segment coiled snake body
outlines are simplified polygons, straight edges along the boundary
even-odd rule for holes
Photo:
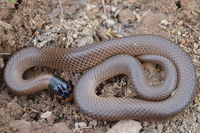
[[[190,59],[182,49],[175,44],[161,37],[150,35],[139,35],[141,36],[126,37],[100,42],[94,45],[90,45],[79,48],[66,49],[46,47],[41,49],[35,48],[25,48],[18,52],[9,60],[5,69],[4,77],[7,84],[12,90],[20,94],[31,94],[47,88],[51,86],[67,87],[64,85],[58,83],[61,81],[50,74],[43,74],[26,80],[22,78],[24,71],[34,66],[45,66],[58,69],[75,72],[76,71],[81,71],[91,68],[81,78],[75,88],[74,94],[75,102],[80,108],[84,112],[90,116],[100,119],[107,120],[133,119],[144,120],[164,120],[176,115],[186,108],[193,98],[196,87],[196,76],[194,67]],[[95,94],[95,88],[102,82],[110,78],[120,74],[125,74],[129,77],[134,89],[138,94],[138,99],[124,98],[106,98],[100,97]],[[148,84],[143,75],[143,70],[140,61],[148,61],[158,63],[164,68],[166,73],[165,80],[163,84],[154,88]]]

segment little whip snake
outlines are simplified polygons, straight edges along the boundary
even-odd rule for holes
[[[153,120],[162,120],[170,118],[178,114],[185,109],[192,100],[196,91],[196,85],[197,83],[195,69],[190,58],[187,55],[181,48],[172,42],[160,37],[152,35],[137,35],[139,36],[134,36],[119,38],[77,48],[67,48],[69,49],[46,47],[41,49],[32,47],[23,49],[15,54],[7,63],[4,73],[4,77],[7,84],[13,91],[19,94],[31,94],[48,88],[48,87],[59,90],[59,94],[63,96],[68,95],[68,90],[61,93],[59,89],[67,89],[67,84],[63,81],[50,74],[42,74],[29,79],[23,79],[22,76],[26,70],[34,66],[43,66],[74,72],[88,70],[81,78],[77,85],[75,87],[74,94],[75,102],[81,110],[90,116],[100,119],[110,121],[124,119]],[[96,87],[102,82],[119,74],[127,74],[135,90],[138,94],[138,98],[106,98],[97,96],[95,92]],[[154,62],[160,64],[165,70],[166,74],[164,83],[154,88],[148,85],[148,83],[144,78],[142,66],[140,61]]]

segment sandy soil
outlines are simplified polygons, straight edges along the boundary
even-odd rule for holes
[[[90,118],[82,113],[73,102],[66,103],[57,98],[53,93],[47,90],[30,96],[18,96],[10,92],[3,81],[3,72],[5,64],[12,54],[24,47],[30,46],[41,47],[49,45],[66,48],[71,47],[80,47],[92,43],[117,37],[140,34],[153,34],[165,37],[175,42],[182,47],[184,51],[188,53],[192,59],[196,67],[196,71],[199,79],[200,71],[200,0],[156,0],[152,1],[144,0],[105,0],[105,4],[102,4],[102,1],[88,0],[62,0],[61,7],[59,1],[51,0],[18,0],[18,3],[14,3],[5,1],[0,1],[0,90],[0,132],[5,133],[17,132],[48,133],[76,132],[89,133],[104,133],[117,123],[113,122],[100,121]],[[162,122],[149,122],[151,121],[140,122],[142,126],[141,133],[169,133],[174,132],[179,133],[197,133],[200,129],[200,93],[197,93],[191,105],[180,115],[170,120]],[[109,97],[134,97],[135,95],[132,91],[131,87],[126,76],[118,76],[104,83],[97,89],[102,96]],[[157,64],[143,63],[146,71],[145,74],[150,84],[155,85],[160,84],[164,77],[164,71]],[[73,78],[77,79],[82,75],[79,73],[70,74],[66,72],[51,70],[44,68],[33,68],[36,74],[49,71],[54,73],[66,79]]]

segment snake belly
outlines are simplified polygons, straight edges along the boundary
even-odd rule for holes
[[[75,87],[74,94],[75,102],[82,111],[90,116],[98,119],[111,121],[125,119],[150,120],[165,120],[177,115],[187,107],[192,100],[196,91],[196,85],[197,83],[195,69],[189,56],[178,46],[174,43],[161,37],[152,35],[137,35],[109,40],[78,48],[70,48],[66,49],[60,48],[45,47],[40,49],[32,47],[23,49],[13,55],[7,64],[4,73],[5,80],[9,88],[16,93],[28,95],[48,88],[48,86],[53,76],[52,74],[42,74],[29,79],[23,79],[23,73],[28,69],[35,66],[43,66],[73,72],[87,70]],[[125,74],[129,77],[134,89],[139,93],[139,98],[105,98],[97,96],[95,92],[96,87],[102,82],[119,74]],[[156,90],[149,86],[147,81],[144,79],[142,67],[140,60],[154,62],[159,64],[166,69],[166,79],[162,85],[157,87]]]

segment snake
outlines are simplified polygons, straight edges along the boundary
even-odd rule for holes
[[[197,78],[195,68],[189,55],[177,44],[163,37],[155,35],[148,34],[146,35],[139,35],[116,38],[109,40],[97,42],[93,44],[72,48],[63,48],[47,46],[42,48],[30,47],[24,48],[13,54],[13,55],[8,61],[4,71],[4,79],[9,89],[17,94],[28,95],[41,91],[48,88],[64,98],[68,97],[72,92],[67,81],[54,75],[49,73],[45,74],[43,73],[27,79],[23,77],[24,73],[29,69],[36,66],[42,66],[70,72],[83,72],[83,74],[75,86],[73,92],[74,99],[75,103],[81,111],[87,115],[96,119],[111,121],[115,121],[125,119],[148,120],[166,120],[176,116],[182,112],[191,102],[194,98],[197,86]],[[103,82],[111,78],[123,74],[127,75],[134,91],[138,94],[135,98],[118,97],[103,97],[96,94],[96,88]],[[152,62],[160,65],[164,68],[165,74],[164,80],[160,85],[154,86],[150,85],[144,75],[144,68],[142,64],[144,62]]]

